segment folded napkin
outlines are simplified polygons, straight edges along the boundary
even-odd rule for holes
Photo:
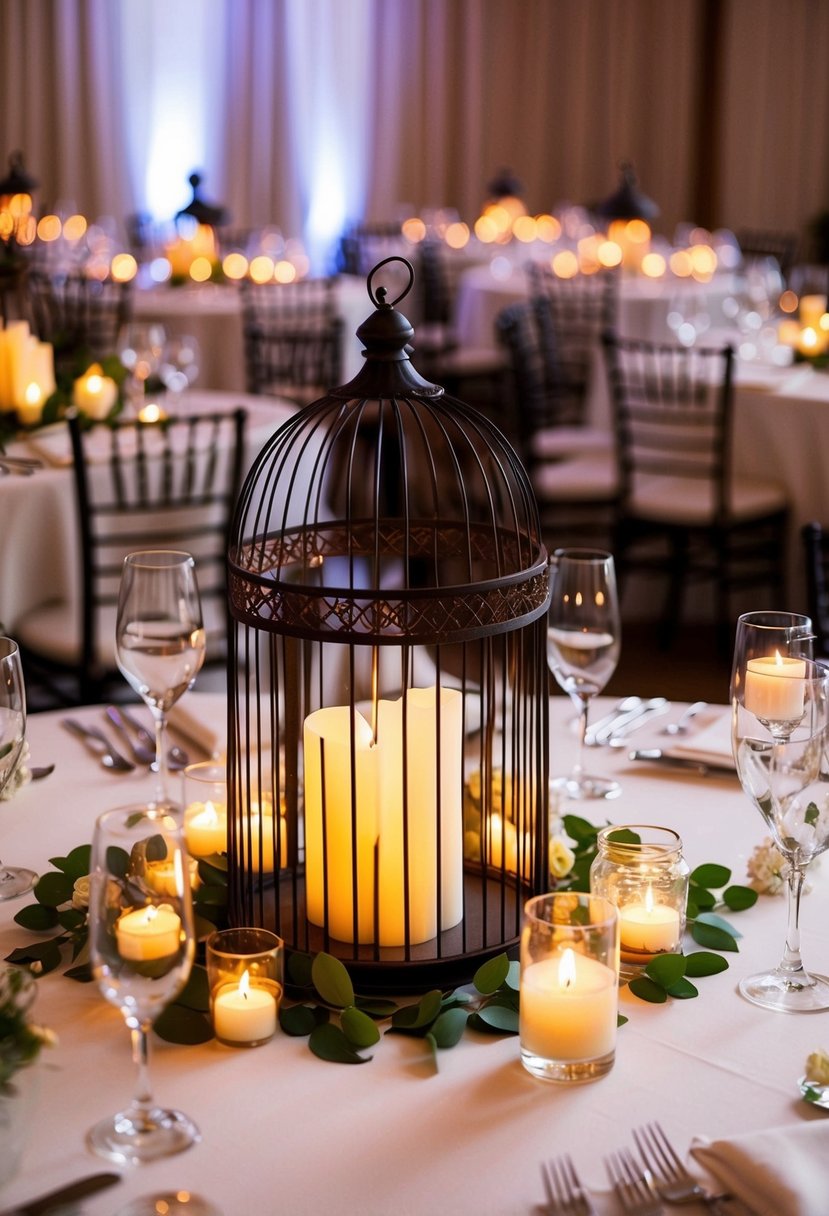
[[[825,1216],[829,1210],[829,1121],[807,1121],[791,1127],[768,1129],[713,1141],[696,1137],[690,1150],[696,1161],[713,1175],[727,1191],[733,1194],[760,1216]]]
[[[667,750],[668,754],[705,763],[734,766],[731,732],[731,709],[725,709],[718,712],[717,716],[688,737],[674,744]]]
[[[192,692],[171,707],[168,714],[168,724],[171,729],[186,740],[195,744],[207,755],[213,758],[224,758],[227,750],[227,698],[225,693]]]

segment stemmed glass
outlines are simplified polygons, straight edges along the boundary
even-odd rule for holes
[[[829,670],[811,659],[813,634],[808,617],[778,613],[755,613],[739,618],[731,683],[732,739],[736,766],[744,790],[759,810],[787,864],[788,920],[784,952],[777,968],[742,979],[739,986],[743,995],[756,1004],[782,1011],[814,1011],[829,1008],[829,979],[805,971],[800,952],[800,903],[806,868],[813,858],[829,848],[829,772],[825,771],[825,754],[829,731]]]
[[[118,339],[118,352],[121,362],[130,374],[126,386],[127,395],[135,411],[140,408],[145,394],[147,381],[159,373],[160,362],[166,339],[166,332],[163,326],[157,323],[143,322],[131,322],[122,327]]]
[[[168,393],[174,398],[178,398],[197,381],[201,356],[198,340],[190,335],[179,335],[168,339],[162,351],[159,369],[159,375]]]
[[[26,722],[26,708],[25,689],[19,651],[16,641],[2,635],[0,639],[0,793],[12,777],[24,746]],[[0,862],[0,900],[14,898],[31,890],[37,880],[37,876],[33,871],[19,867],[7,867]]]
[[[621,793],[619,783],[610,779],[586,774],[583,767],[584,742],[587,726],[590,700],[603,690],[618,664],[621,638],[621,626],[613,556],[607,552],[590,549],[562,549],[555,552],[551,560],[552,597],[548,615],[547,652],[549,666],[560,687],[568,694],[579,710],[579,749],[576,764],[569,776],[554,779],[550,787],[574,799],[611,798]]]
[[[98,817],[93,835],[88,923],[90,957],[94,976],[105,998],[120,1009],[130,1030],[137,1082],[133,1100],[126,1109],[97,1123],[87,1135],[92,1150],[121,1164],[135,1164],[181,1151],[201,1138],[191,1119],[179,1111],[157,1108],[152,1097],[148,1067],[148,1033],[157,1015],[184,989],[196,953],[189,868],[182,830],[171,806],[150,804],[117,808]]]
[[[116,624],[116,658],[120,671],[150,709],[154,719],[159,797],[163,800],[167,797],[167,778],[166,723],[168,710],[192,684],[204,661],[206,639],[194,560],[190,553],[168,550],[147,550],[130,553],[125,559],[121,577]]]

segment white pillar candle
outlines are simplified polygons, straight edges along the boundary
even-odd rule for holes
[[[679,947],[680,927],[680,914],[676,908],[654,902],[652,890],[648,886],[643,902],[632,902],[619,907],[620,948],[651,954],[676,951]]]
[[[17,414],[19,421],[23,426],[33,426],[40,422],[42,416],[44,400],[45,400],[41,386],[33,379],[26,387],[22,401],[18,401]]]
[[[251,985],[248,971],[246,969],[238,985],[228,985],[218,990],[213,1000],[213,1020],[216,1036],[225,1042],[242,1044],[259,1042],[271,1038],[275,1032],[277,1021],[277,999],[268,989]]]
[[[432,687],[408,689],[406,700],[407,797],[404,811],[403,761],[404,701],[380,701],[378,708],[378,743],[381,753],[381,781],[379,871],[380,945],[400,945],[406,942],[406,913],[408,909],[409,943],[414,944],[430,940],[440,931],[456,925],[463,916],[462,714],[463,702],[459,690]],[[440,926],[438,922],[438,843],[440,838]],[[406,888],[406,858],[408,862],[408,892]]]
[[[604,964],[567,948],[547,958],[531,964],[522,971],[520,981],[520,1037],[522,1049],[547,1060],[572,1061],[598,1059],[615,1050],[618,996],[616,973]]]
[[[167,905],[150,905],[123,914],[116,923],[115,927],[118,952],[123,959],[134,961],[150,961],[167,957],[176,953],[179,949],[181,933],[181,921],[177,913]]]
[[[208,857],[216,853],[227,851],[227,817],[225,804],[209,801],[205,803],[197,802],[190,804],[185,813],[184,832],[187,849],[193,857]]]
[[[802,295],[799,304],[799,318],[802,326],[818,329],[821,316],[827,311],[827,296],[820,294]]]
[[[269,798],[261,806],[256,802],[252,803],[250,810],[238,820],[237,833],[241,840],[244,849],[245,863],[254,872],[273,873],[276,867],[275,821],[272,805]],[[283,868],[287,863],[287,825],[283,813],[280,817],[279,827],[280,839],[279,844],[281,864]]]
[[[778,654],[749,660],[746,666],[744,700],[745,708],[763,721],[792,721],[800,718],[804,711],[804,682],[806,669],[804,661]]]
[[[5,391],[8,397],[8,406],[17,409],[25,401],[25,391],[32,379],[31,368],[31,351],[35,341],[31,336],[27,321],[14,321],[7,325],[5,333],[5,348],[6,360]]]
[[[318,709],[304,720],[306,881],[307,915],[312,924],[324,926],[327,907],[329,933],[338,940],[354,941],[354,908],[356,903],[358,942],[374,941],[375,852],[378,835],[379,760],[382,746],[375,746],[371,727],[360,713],[345,706]],[[354,749],[354,764],[352,772],[352,741]]]

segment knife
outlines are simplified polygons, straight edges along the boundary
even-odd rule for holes
[[[696,772],[700,775],[707,775],[712,772],[719,772],[735,774],[734,765],[725,759],[719,760],[714,759],[702,761],[689,757],[679,756],[666,753],[658,748],[631,750],[627,757],[633,761],[644,761],[687,769]]]
[[[75,1201],[121,1181],[121,1175],[113,1172],[100,1172],[60,1187],[44,1195],[0,1212],[0,1216],[45,1216]]]

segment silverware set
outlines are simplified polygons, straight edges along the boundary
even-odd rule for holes
[[[721,1202],[731,1197],[710,1195],[689,1172],[659,1124],[654,1122],[632,1131],[639,1158],[626,1147],[610,1153],[604,1159],[605,1169],[620,1212],[628,1216],[660,1216],[664,1211],[664,1204],[681,1206],[692,1203],[702,1204],[712,1212],[721,1216],[736,1209]],[[542,1176],[545,1195],[544,1216],[596,1216],[596,1209],[569,1156],[565,1156],[542,1163]]]
[[[110,726],[115,729],[122,744],[129,753],[129,757],[115,747],[109,737],[99,728],[84,724],[74,718],[68,717],[61,720],[62,726],[81,740],[87,750],[97,758],[102,766],[109,771],[123,773],[135,771],[136,766],[154,767],[156,757],[154,737],[132,713],[123,707],[106,706],[105,715]],[[173,745],[168,751],[168,765],[171,770],[182,770],[189,762],[189,757],[183,749]]]
[[[30,476],[39,468],[43,468],[43,462],[37,459],[21,457],[13,457],[0,452],[0,474],[7,474],[25,476]]]
[[[627,736],[657,717],[670,713],[672,705],[664,696],[645,699],[635,696],[624,699],[609,713],[588,727],[584,742],[588,746],[609,746],[614,749],[624,747]],[[698,701],[687,707],[677,720],[666,725],[660,733],[672,736],[680,736],[686,734],[694,717],[707,707],[707,702]]]

